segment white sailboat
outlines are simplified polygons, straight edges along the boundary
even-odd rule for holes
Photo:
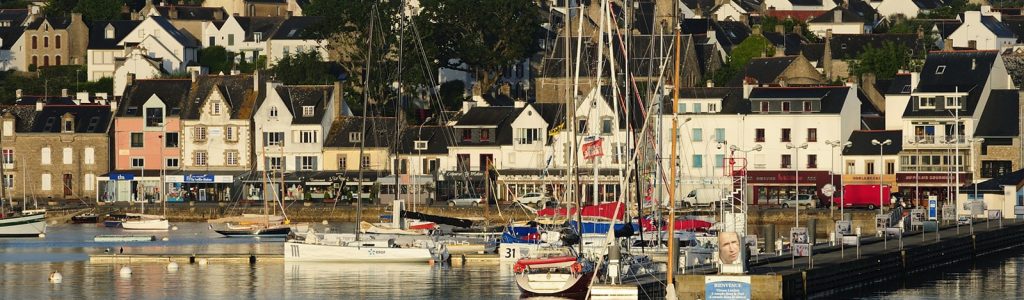
[[[123,221],[121,225],[123,229],[128,230],[153,231],[165,231],[170,229],[170,224],[166,217],[166,198],[163,193],[165,193],[164,175],[164,164],[161,163],[158,194],[163,207],[163,215],[145,215],[145,202],[142,202],[141,213],[138,219],[131,219]],[[163,154],[164,137],[166,134],[166,130],[161,123],[161,129],[165,132],[160,136],[161,140],[160,144],[161,146],[160,153]],[[138,191],[139,198],[143,198],[142,182],[140,180]],[[145,173],[142,170],[140,177]]]
[[[3,216],[0,220],[0,237],[36,237],[46,233],[46,228],[45,213],[41,213],[37,214],[24,214],[9,216]]]

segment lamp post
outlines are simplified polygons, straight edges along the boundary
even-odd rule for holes
[[[887,138],[884,142],[880,142],[876,139],[872,139],[872,144],[879,146],[879,161],[880,171],[884,165],[883,160],[884,150],[884,146],[892,144],[892,140]],[[882,193],[883,188],[882,185],[883,185],[882,176],[881,177],[882,172],[879,172],[879,215],[884,213],[883,207],[884,207],[883,191]],[[885,225],[888,226],[888,221]]]
[[[831,185],[835,188],[834,176],[835,174],[834,166],[835,158],[835,151],[837,147],[843,147],[843,148],[851,146],[853,144],[850,142],[843,142],[839,140],[826,140],[825,143],[831,147],[832,152],[830,167],[831,171],[830,179]],[[834,214],[834,201],[835,193],[834,191],[829,200],[830,213],[830,217],[835,221]],[[841,204],[841,215],[843,215],[843,210],[845,205]]]
[[[972,169],[978,169],[973,166],[975,162],[975,156],[974,143],[980,143],[984,142],[984,138],[973,138],[969,140],[971,143],[971,157]],[[976,174],[980,172],[972,172],[972,181],[974,188],[974,200],[977,201],[978,195],[978,185],[979,181],[975,179],[979,178]]]
[[[422,140],[422,130],[424,125],[431,120],[433,116],[429,116],[421,123],[418,130],[417,139],[414,143],[414,147],[417,151],[417,155],[421,161],[423,160],[422,153],[423,148],[426,146],[422,147],[419,144],[421,141],[425,143],[427,142]],[[413,210],[414,212],[416,209],[416,204],[419,200],[419,196],[422,190],[418,190],[414,193]],[[422,174],[426,174],[426,170],[421,170]],[[412,184],[413,187],[417,187],[419,184]]]
[[[799,208],[800,204],[799,199],[799,149],[807,149],[808,145],[807,143],[803,143],[799,145],[795,145],[791,143],[786,144],[787,149],[795,149],[794,162],[793,166],[795,170],[795,191],[794,196],[795,218],[795,227],[799,227]]]

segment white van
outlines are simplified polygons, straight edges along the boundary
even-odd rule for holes
[[[725,192],[721,189],[715,188],[698,188],[689,192],[684,198],[682,203],[684,207],[696,206],[700,206],[704,207],[711,206],[721,201]]]

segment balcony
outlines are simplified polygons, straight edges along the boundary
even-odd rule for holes
[[[914,136],[904,136],[904,146],[908,148],[913,148],[915,144],[913,141],[918,141],[918,145],[922,147],[937,148],[942,148],[954,146],[958,144],[962,147],[969,145],[967,136],[963,135],[918,135]]]

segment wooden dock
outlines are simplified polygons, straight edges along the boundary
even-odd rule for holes
[[[90,256],[90,263],[105,264],[157,263],[175,262],[180,263],[248,263],[252,264],[259,263],[278,263],[283,262],[283,254],[95,254]]]

